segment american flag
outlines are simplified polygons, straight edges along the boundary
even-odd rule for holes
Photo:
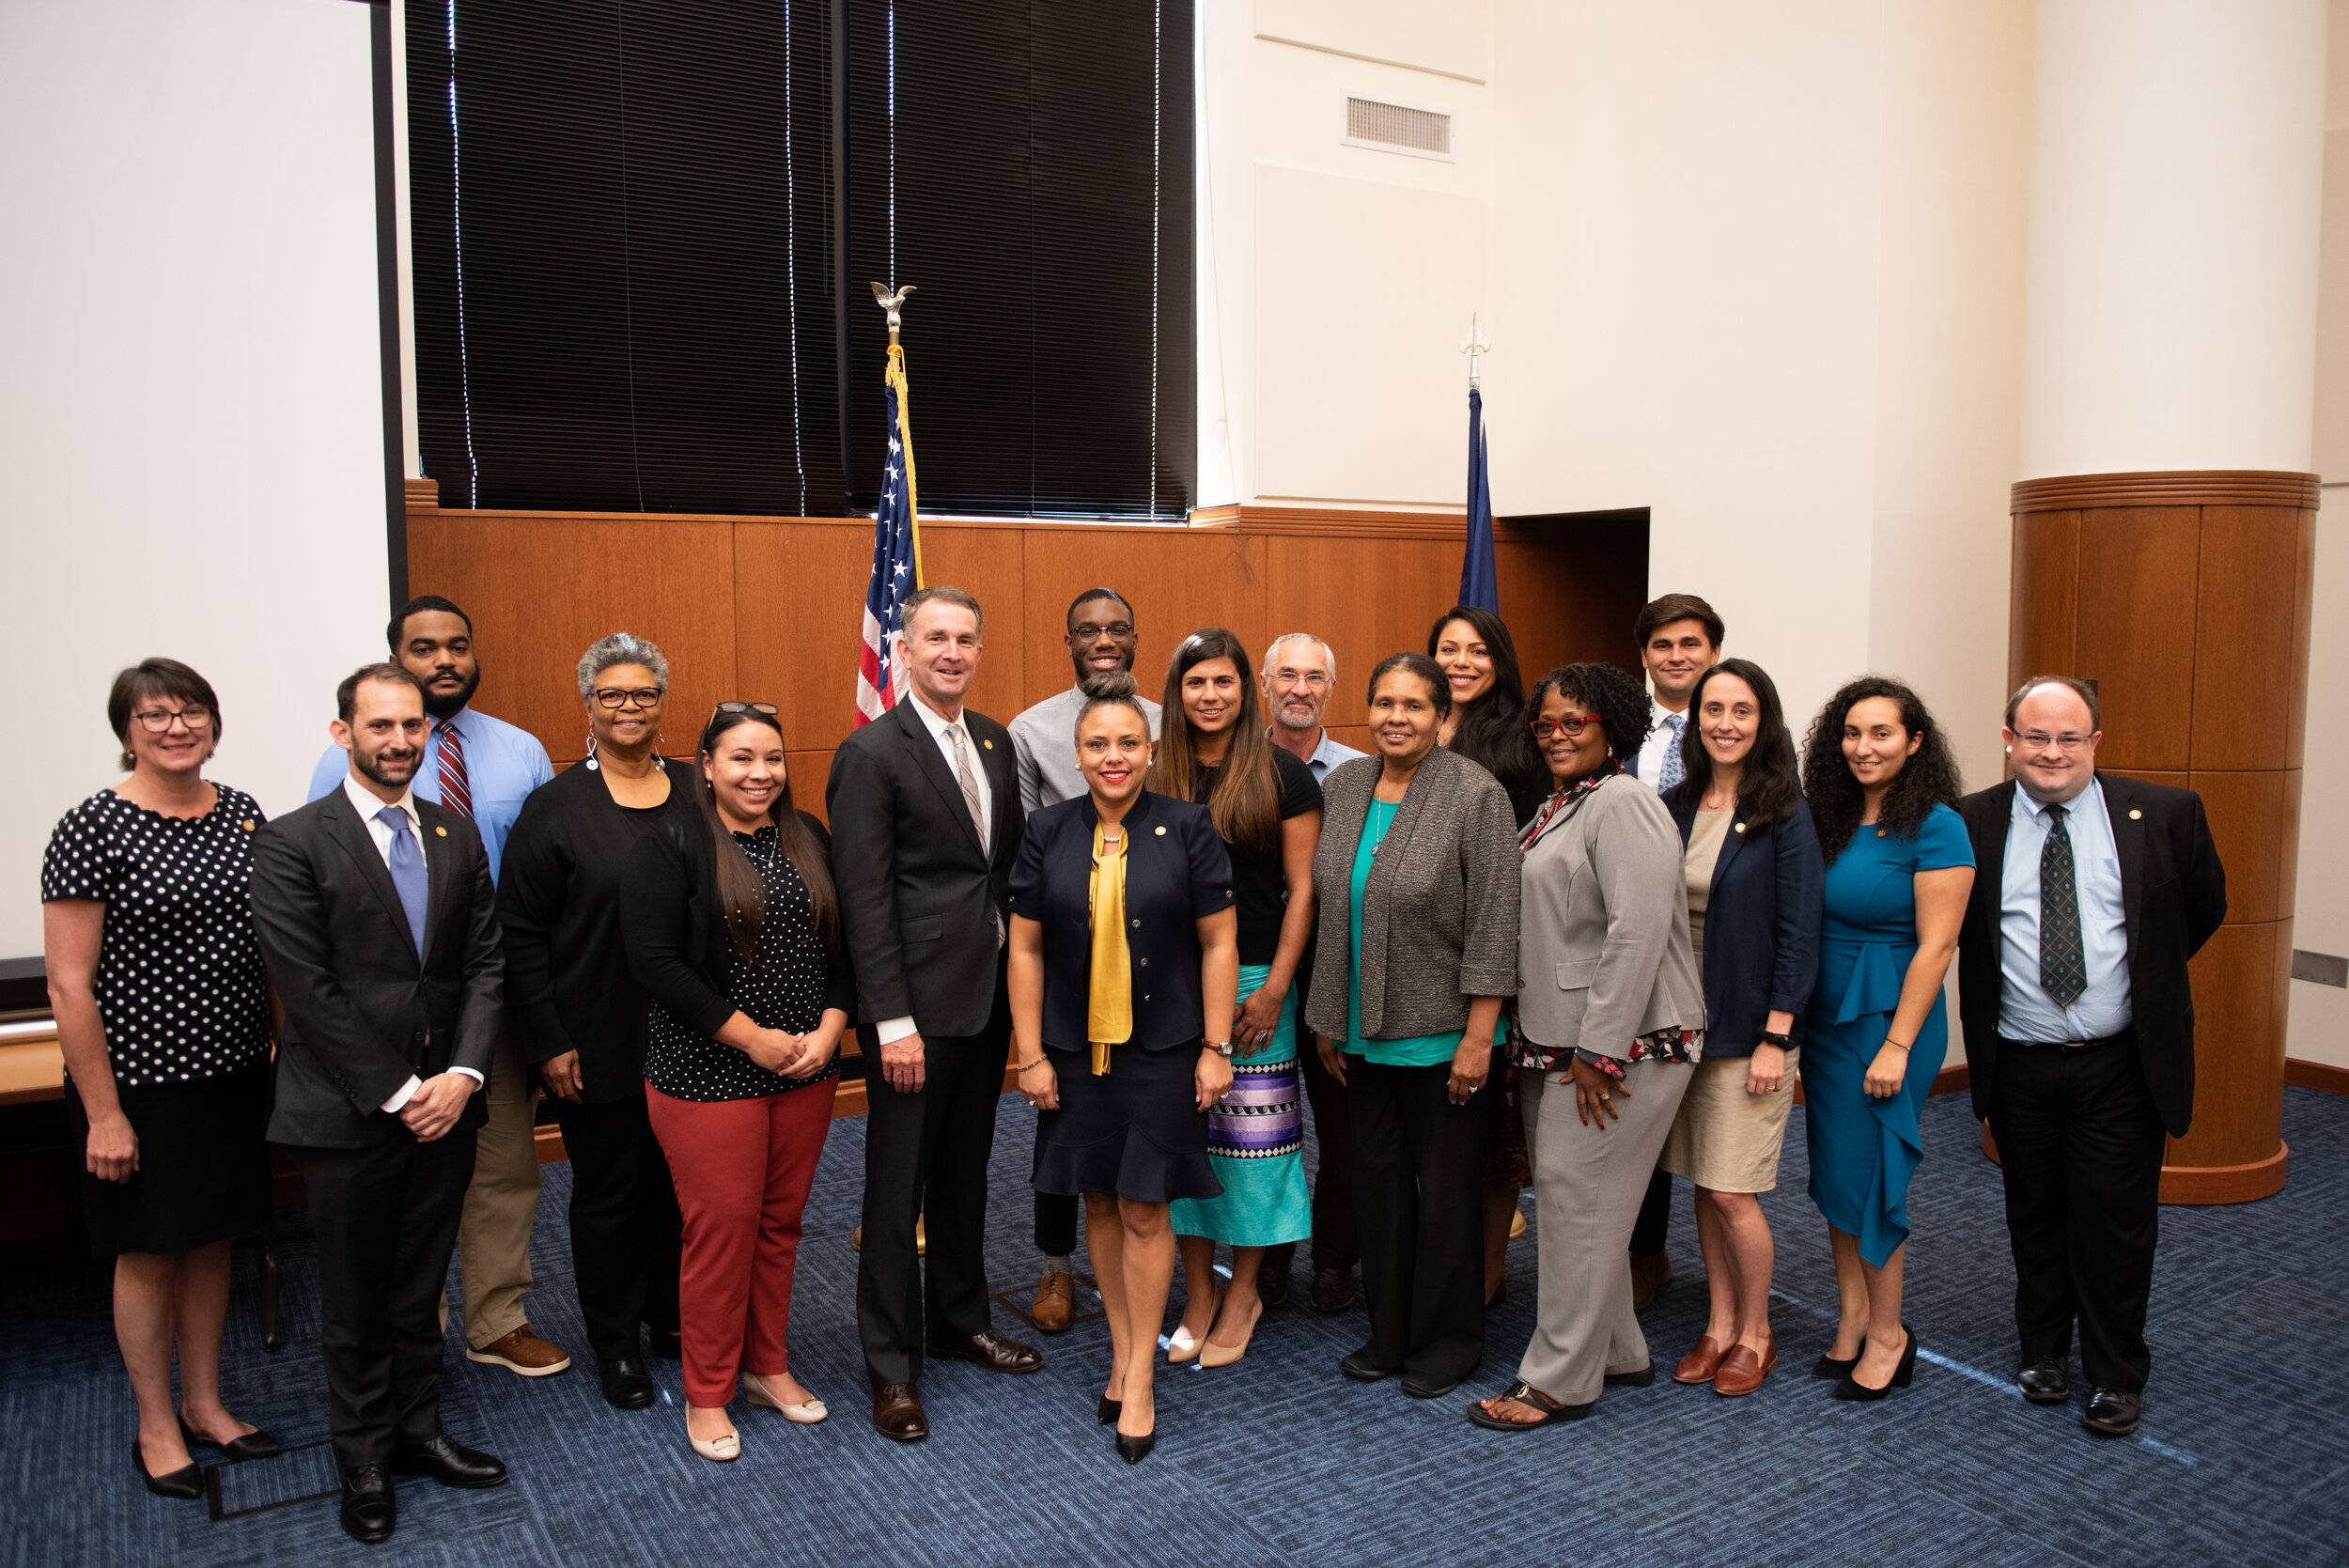
[[[920,586],[915,476],[910,429],[909,394],[901,348],[893,344],[888,351],[885,399],[889,435],[884,479],[877,515],[873,560],[865,601],[857,691],[858,725],[879,719],[903,698],[908,684],[894,640],[901,601]]]

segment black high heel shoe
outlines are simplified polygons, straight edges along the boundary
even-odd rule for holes
[[[281,1445],[267,1430],[257,1429],[223,1443],[195,1432],[181,1416],[179,1423],[185,1444],[192,1452],[199,1446],[216,1450],[229,1462],[236,1463],[274,1457],[281,1452]]]
[[[1839,1382],[1848,1375],[1859,1358],[1837,1358],[1824,1353],[1815,1362],[1809,1374],[1811,1379]]]
[[[1885,1387],[1873,1389],[1858,1384],[1853,1374],[1847,1371],[1830,1396],[1838,1401],[1856,1402],[1872,1402],[1884,1399],[1893,1388],[1906,1389],[1911,1386],[1918,1349],[1914,1329],[1904,1324],[1906,1340],[1903,1356],[1890,1381]]]
[[[1115,1435],[1115,1444],[1117,1451],[1129,1466],[1138,1464],[1151,1452],[1155,1444],[1156,1436],[1154,1433],[1140,1436]]]
[[[1105,1396],[1100,1397],[1097,1405],[1097,1421],[1099,1425],[1114,1425],[1122,1411],[1122,1401]]]
[[[134,1436],[132,1446],[134,1466],[147,1490],[157,1496],[177,1500],[194,1500],[204,1496],[200,1469],[193,1461],[180,1468],[158,1477],[148,1471],[138,1438]]]

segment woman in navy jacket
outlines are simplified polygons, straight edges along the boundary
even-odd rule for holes
[[[1817,970],[1825,877],[1823,858],[1795,768],[1796,750],[1773,682],[1750,661],[1732,658],[1702,675],[1689,703],[1695,721],[1683,738],[1684,780],[1666,800],[1682,834],[1692,940],[1703,977],[1709,1027],[1703,1059],[1682,1104],[1660,1162],[1665,1171],[1690,1177],[1711,1300],[1706,1333],[1675,1370],[1675,1378],[1732,1397],[1755,1391],[1777,1362],[1777,1350],[1766,1314],[1774,1255],[1771,1233],[1755,1194],[1773,1188],[1793,1094],[1800,1023]]]

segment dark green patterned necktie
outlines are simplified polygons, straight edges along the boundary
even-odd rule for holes
[[[2059,1007],[2069,1008],[2085,989],[2085,968],[2073,852],[2062,806],[2047,807],[2050,823],[2041,856],[2041,976],[2043,987]]]

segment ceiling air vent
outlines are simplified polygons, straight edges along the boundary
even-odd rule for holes
[[[1347,143],[1441,158],[1451,158],[1449,115],[1349,96],[1347,100]]]

